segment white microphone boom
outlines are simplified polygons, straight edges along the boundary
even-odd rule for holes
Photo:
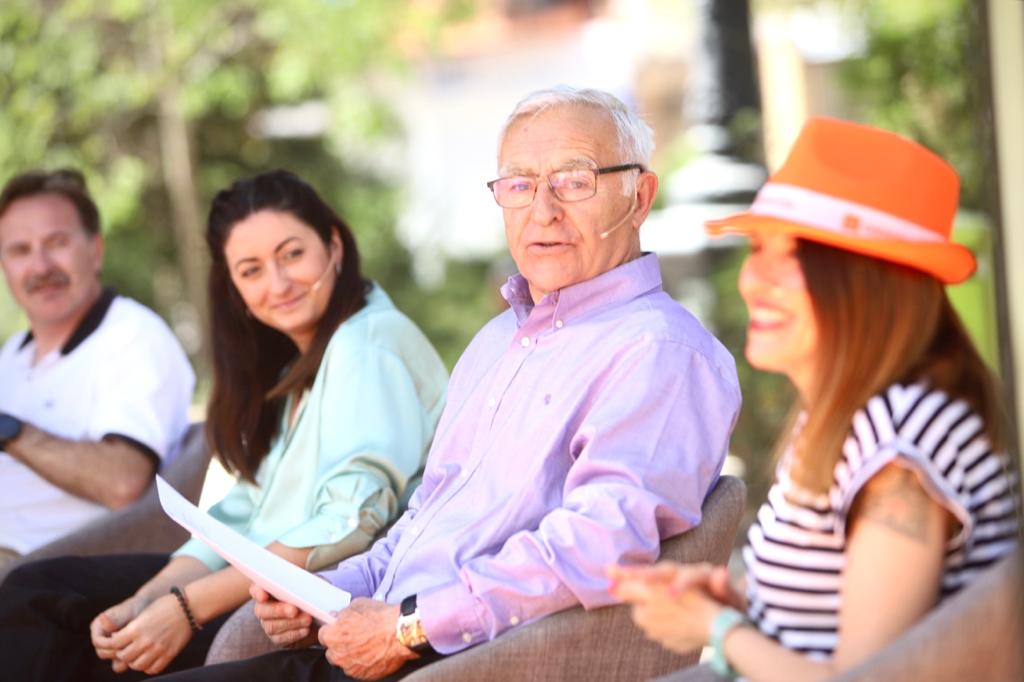
[[[630,209],[626,213],[615,225],[599,234],[600,239],[604,240],[611,234],[623,225],[633,214],[637,206],[636,196],[634,196]]]
[[[322,274],[311,286],[309,290],[309,295],[315,295],[322,286],[325,279],[329,273],[334,267],[334,258],[332,253],[327,266]]]

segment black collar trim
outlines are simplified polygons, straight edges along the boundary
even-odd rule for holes
[[[61,355],[68,355],[92,334],[100,325],[104,319],[116,295],[112,288],[104,288],[97,300],[83,318],[74,332],[61,349]]]
[[[104,319],[113,301],[116,297],[116,293],[110,288],[104,288],[96,301],[82,319],[78,326],[59,351],[65,356],[71,353],[97,329]],[[24,349],[33,339],[33,333],[29,330],[19,346],[19,350]]]

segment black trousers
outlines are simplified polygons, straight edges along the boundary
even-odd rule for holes
[[[68,557],[29,563],[11,572],[0,587],[0,679],[4,682],[75,682],[104,681],[131,682],[149,678],[143,673],[130,670],[120,674],[113,673],[110,662],[97,658],[90,639],[89,624],[100,612],[126,599],[167,564],[169,557],[164,555],[139,554],[96,557]],[[170,664],[165,672],[179,671],[202,665],[216,631],[230,613],[206,624]]]

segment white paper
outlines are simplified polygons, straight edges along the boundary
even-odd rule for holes
[[[351,595],[317,576],[292,564],[255,543],[197,508],[158,475],[156,478],[158,493],[162,507],[169,517],[188,530],[251,580],[279,600],[293,604],[322,622],[329,624],[334,622],[336,613],[350,604]]]

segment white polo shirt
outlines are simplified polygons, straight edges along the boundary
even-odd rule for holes
[[[71,440],[96,441],[113,436],[129,440],[163,464],[175,456],[189,423],[187,414],[196,378],[185,354],[167,325],[154,312],[136,302],[105,290],[65,345],[32,364],[36,346],[29,332],[14,334],[0,350],[0,409],[56,436]],[[0,545],[24,554],[67,533],[107,511],[105,507],[72,495],[53,485],[7,453],[0,451]]]

